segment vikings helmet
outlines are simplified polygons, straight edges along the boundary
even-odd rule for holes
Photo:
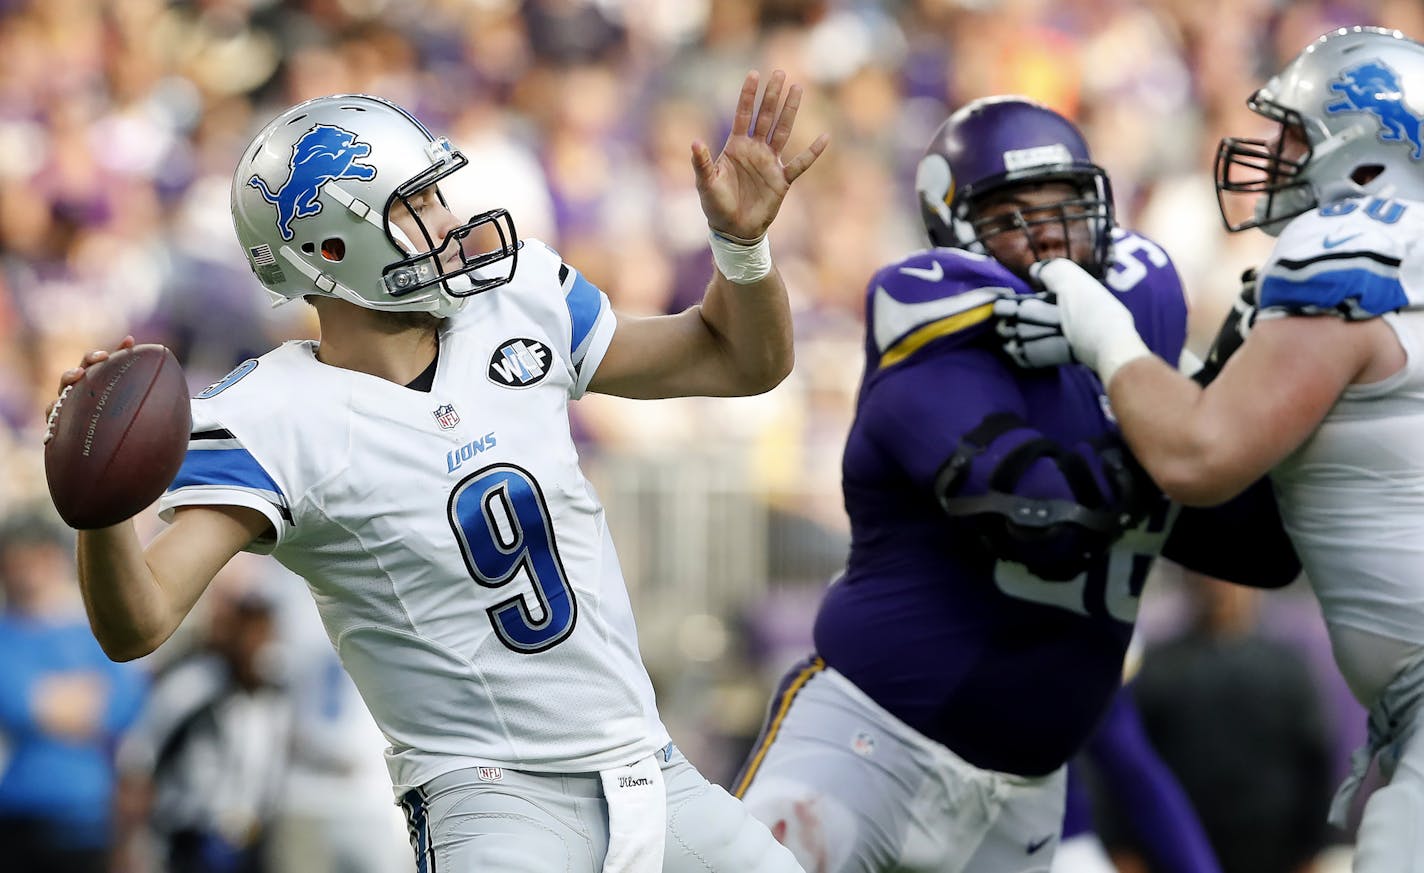
[[[435,137],[409,113],[384,99],[363,95],[338,95],[307,101],[285,111],[259,132],[237,166],[230,195],[235,230],[251,267],[277,304],[311,294],[340,298],[366,308],[387,311],[422,311],[445,317],[460,309],[470,295],[507,283],[513,277],[519,244],[510,215],[501,208],[477,214],[439,240],[433,237],[408,200],[466,166],[468,160],[444,138]],[[400,202],[409,210],[423,237],[414,241],[390,220],[391,207]],[[488,251],[476,252],[471,233],[482,226],[493,230],[483,236],[499,241]]]
[[[1366,195],[1424,200],[1424,47],[1397,31],[1371,27],[1340,28],[1317,39],[1249,99],[1248,108],[1280,125],[1280,135],[1272,141],[1228,137],[1220,142],[1216,160],[1216,186],[1224,223],[1231,232],[1257,226],[1275,236],[1287,220],[1331,201]],[[1253,216],[1234,225],[1229,217],[1227,194],[1258,194]],[[1294,129],[1307,145],[1304,155],[1295,161],[1282,155],[1287,129]]]
[[[1036,254],[1031,227],[1047,223],[1061,223],[1068,239],[1068,222],[1083,222],[1092,246],[1089,261],[1080,265],[1100,279],[1109,265],[1114,216],[1111,189],[1106,173],[1091,161],[1085,140],[1072,122],[1047,107],[1023,97],[1003,96],[978,99],[955,111],[938,129],[917,168],[916,183],[924,222],[931,244],[989,254],[983,242],[1000,233],[1015,232],[1027,235],[1030,247]],[[978,207],[986,197],[1012,186],[1041,184],[1048,182],[1069,182],[1079,194],[1051,206],[1014,211],[1007,222],[1001,217],[990,220],[978,216]]]

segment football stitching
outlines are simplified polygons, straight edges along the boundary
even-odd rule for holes
[[[54,436],[54,430],[57,423],[61,408],[65,400],[74,387],[74,383],[64,387],[51,410],[46,422],[46,428],[43,440],[43,445],[48,445]]]

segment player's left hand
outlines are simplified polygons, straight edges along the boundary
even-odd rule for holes
[[[1002,341],[1001,346],[1019,367],[1027,369],[1057,366],[1074,361],[1071,348],[1063,332],[1055,295],[1049,291],[1033,294],[1009,294],[995,301],[993,308],[996,332]]]
[[[1137,333],[1133,316],[1126,306],[1102,284],[1074,261],[1062,257],[1032,264],[1029,274],[1048,290],[1056,294],[1063,332],[1076,358],[1096,371],[1106,388],[1119,367],[1151,352]]]
[[[692,144],[692,162],[702,208],[711,229],[727,237],[750,242],[761,238],[774,219],[791,184],[813,164],[829,143],[829,135],[821,134],[807,148],[784,163],[781,152],[790,138],[802,95],[801,86],[791,85],[782,104],[785,72],[775,70],[757,108],[756,101],[760,74],[749,71],[741,90],[730,136],[715,161],[706,145],[699,141]]]

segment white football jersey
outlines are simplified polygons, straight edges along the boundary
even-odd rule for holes
[[[1400,661],[1424,642],[1424,311],[1417,309],[1424,299],[1424,203],[1363,198],[1336,203],[1295,219],[1286,227],[1261,277],[1262,318],[1279,311],[1334,312],[1348,318],[1384,317],[1408,355],[1405,368],[1381,381],[1347,387],[1315,433],[1272,471],[1283,520],[1321,604],[1341,670],[1359,696],[1368,703],[1392,677]]]
[[[613,335],[616,320],[605,295],[542,243],[525,240],[511,284],[476,296],[441,326],[436,373],[429,393],[317,361],[315,341],[291,342],[244,364],[193,400],[193,433],[185,464],[159,506],[164,519],[184,504],[240,505],[264,512],[277,532],[274,541],[255,544],[307,581],[332,643],[391,745],[387,761],[398,794],[451,770],[482,765],[546,772],[594,772],[650,755],[668,742],[640,656],[630,602],[600,503],[582,472],[570,432],[568,403],[583,394]]]

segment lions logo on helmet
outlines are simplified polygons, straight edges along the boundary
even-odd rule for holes
[[[357,141],[357,134],[330,124],[316,124],[294,144],[290,164],[291,171],[286,181],[274,193],[259,175],[253,174],[247,184],[257,189],[268,203],[278,207],[277,225],[284,240],[290,241],[294,236],[291,226],[293,220],[318,215],[323,208],[319,199],[322,187],[331,181],[349,179],[371,181],[377,174],[376,167],[356,162],[371,153],[370,145]]]
[[[1402,142],[1413,145],[1412,160],[1424,159],[1424,137],[1420,134],[1424,122],[1404,104],[1400,78],[1392,69],[1378,61],[1372,61],[1343,72],[1340,79],[1330,83],[1329,87],[1343,98],[1324,106],[1327,113],[1354,111],[1369,112],[1376,116],[1382,128],[1378,138],[1383,142]]]

